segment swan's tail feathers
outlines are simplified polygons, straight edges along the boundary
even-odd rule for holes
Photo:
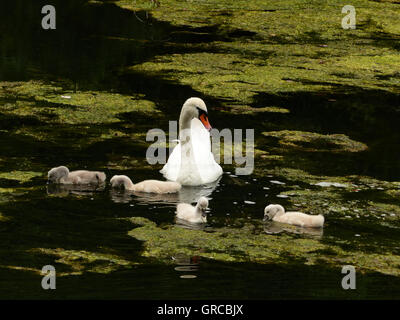
[[[122,188],[128,190],[132,190],[134,185],[133,184],[130,178],[124,175],[115,175],[111,178],[110,182],[112,187],[115,188]]]

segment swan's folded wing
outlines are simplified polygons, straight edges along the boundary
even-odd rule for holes
[[[173,150],[171,154],[168,159],[167,163],[164,166],[160,171],[166,179],[172,181],[176,181],[178,177],[180,169],[181,163],[181,146],[179,143]]]

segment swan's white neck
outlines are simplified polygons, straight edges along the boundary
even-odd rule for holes
[[[201,214],[206,210],[202,210],[202,209],[198,203],[196,206],[196,212],[199,214]]]
[[[181,131],[186,129],[190,129],[191,125],[191,121],[194,117],[193,114],[190,113],[188,109],[184,107],[181,112],[179,120],[179,130]]]
[[[191,122],[194,117],[194,116],[190,109],[184,106],[181,111],[180,117],[179,120],[179,139],[182,145],[186,144],[186,143],[190,142],[191,136]]]
[[[191,121],[194,117],[194,116],[190,110],[190,109],[184,106],[181,111],[180,117],[179,120],[179,138],[181,142],[181,143],[185,143],[189,141],[190,139],[190,135]]]

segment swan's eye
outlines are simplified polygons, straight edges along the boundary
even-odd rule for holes
[[[202,109],[201,109],[197,107],[197,109],[199,113],[199,117],[203,114],[208,117],[208,113]]]

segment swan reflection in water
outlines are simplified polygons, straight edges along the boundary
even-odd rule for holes
[[[172,257],[172,258],[177,266],[173,269],[176,271],[186,273],[190,273],[197,272],[199,268],[199,264],[200,258],[199,256],[193,256],[191,257],[184,254],[177,254],[177,255]],[[192,278],[196,278],[197,276],[193,274],[182,274],[181,273],[180,278],[187,279]]]
[[[159,194],[151,193],[135,192],[127,190],[123,190],[112,188],[110,191],[111,198],[113,202],[120,203],[129,203],[134,199],[140,204],[168,204],[175,205],[179,203],[194,203],[198,201],[200,197],[206,197],[210,196],[219,184],[220,178],[214,182],[201,186],[182,186],[182,189],[178,193]]]
[[[268,234],[278,234],[283,232],[287,232],[289,233],[307,235],[318,238],[322,238],[323,234],[323,228],[311,228],[295,226],[272,221],[265,223],[264,224],[264,232]]]
[[[49,195],[53,195],[63,197],[67,196],[71,194],[78,195],[93,195],[94,193],[101,192],[105,190],[105,184],[96,185],[86,184],[82,185],[72,184],[56,184],[50,183],[52,184],[47,184],[47,188],[46,186],[48,196]]]

